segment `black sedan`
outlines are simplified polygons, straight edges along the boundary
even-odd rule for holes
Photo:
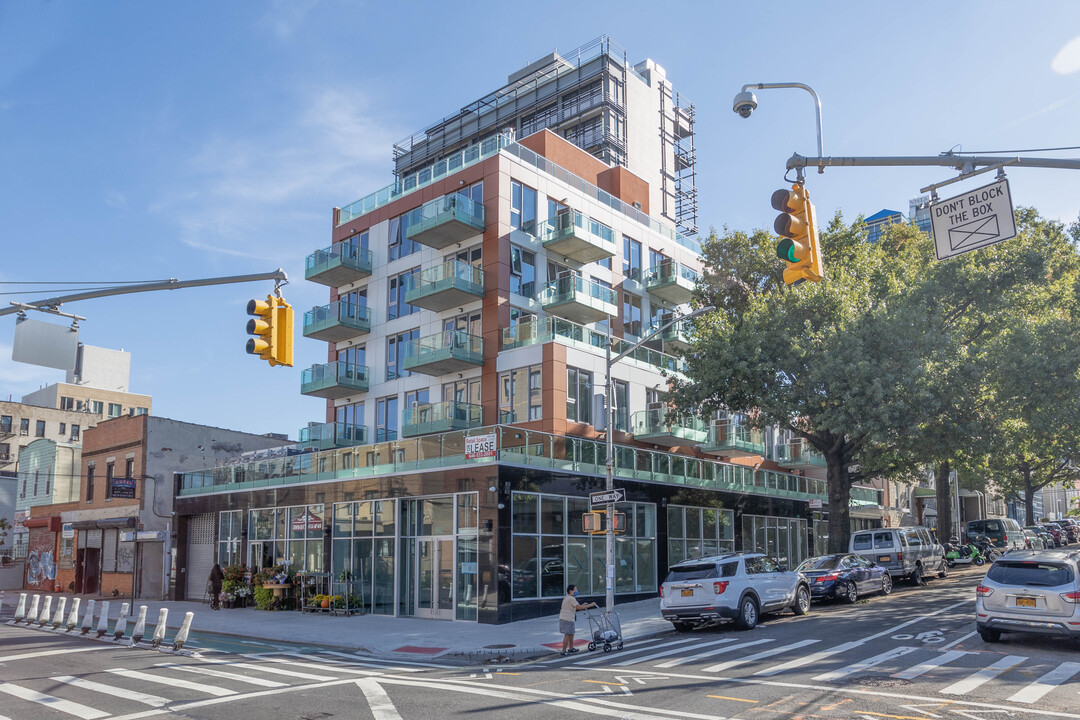
[[[798,567],[798,571],[806,577],[810,585],[812,599],[840,599],[853,604],[861,595],[879,592],[887,596],[892,590],[892,580],[885,568],[857,554],[837,554],[809,558]]]

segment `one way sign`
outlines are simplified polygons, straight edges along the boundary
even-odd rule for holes
[[[598,507],[612,503],[616,503],[625,501],[625,491],[622,489],[614,489],[610,491],[595,492],[590,494],[590,509],[594,509]]]

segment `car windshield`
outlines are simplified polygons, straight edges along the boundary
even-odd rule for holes
[[[992,566],[987,574],[987,578],[995,582],[1006,585],[1014,585],[1034,587],[1056,587],[1069,584],[1073,578],[1071,570],[1067,566],[1032,561],[1028,562],[999,562]]]
[[[718,577],[715,564],[709,563],[701,563],[692,565],[682,565],[670,568],[668,575],[664,582],[682,582],[691,580],[708,579]]]
[[[800,572],[804,572],[818,570],[829,570],[836,569],[842,556],[822,556],[807,559],[796,569]]]

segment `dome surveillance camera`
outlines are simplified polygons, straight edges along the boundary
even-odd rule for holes
[[[733,104],[733,111],[737,113],[744,118],[748,118],[757,106],[757,101],[755,95],[748,91],[743,91],[735,96]]]
[[[490,486],[489,488],[489,492],[495,493],[498,492],[498,488],[495,486]]]

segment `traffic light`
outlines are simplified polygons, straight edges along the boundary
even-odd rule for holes
[[[582,527],[584,532],[590,534],[600,534],[605,532],[602,525],[602,512],[587,512],[582,514]]]
[[[781,213],[774,222],[774,231],[782,237],[776,248],[777,256],[788,263],[783,275],[785,284],[793,285],[806,280],[817,282],[823,278],[821,257],[813,206],[803,182],[794,183],[791,190],[781,189],[772,194],[772,206]]]
[[[269,294],[265,300],[250,300],[247,306],[247,313],[255,317],[247,322],[247,333],[256,337],[248,339],[246,349],[248,354],[258,355],[272,366],[280,365],[293,366],[293,309],[284,299]]]

